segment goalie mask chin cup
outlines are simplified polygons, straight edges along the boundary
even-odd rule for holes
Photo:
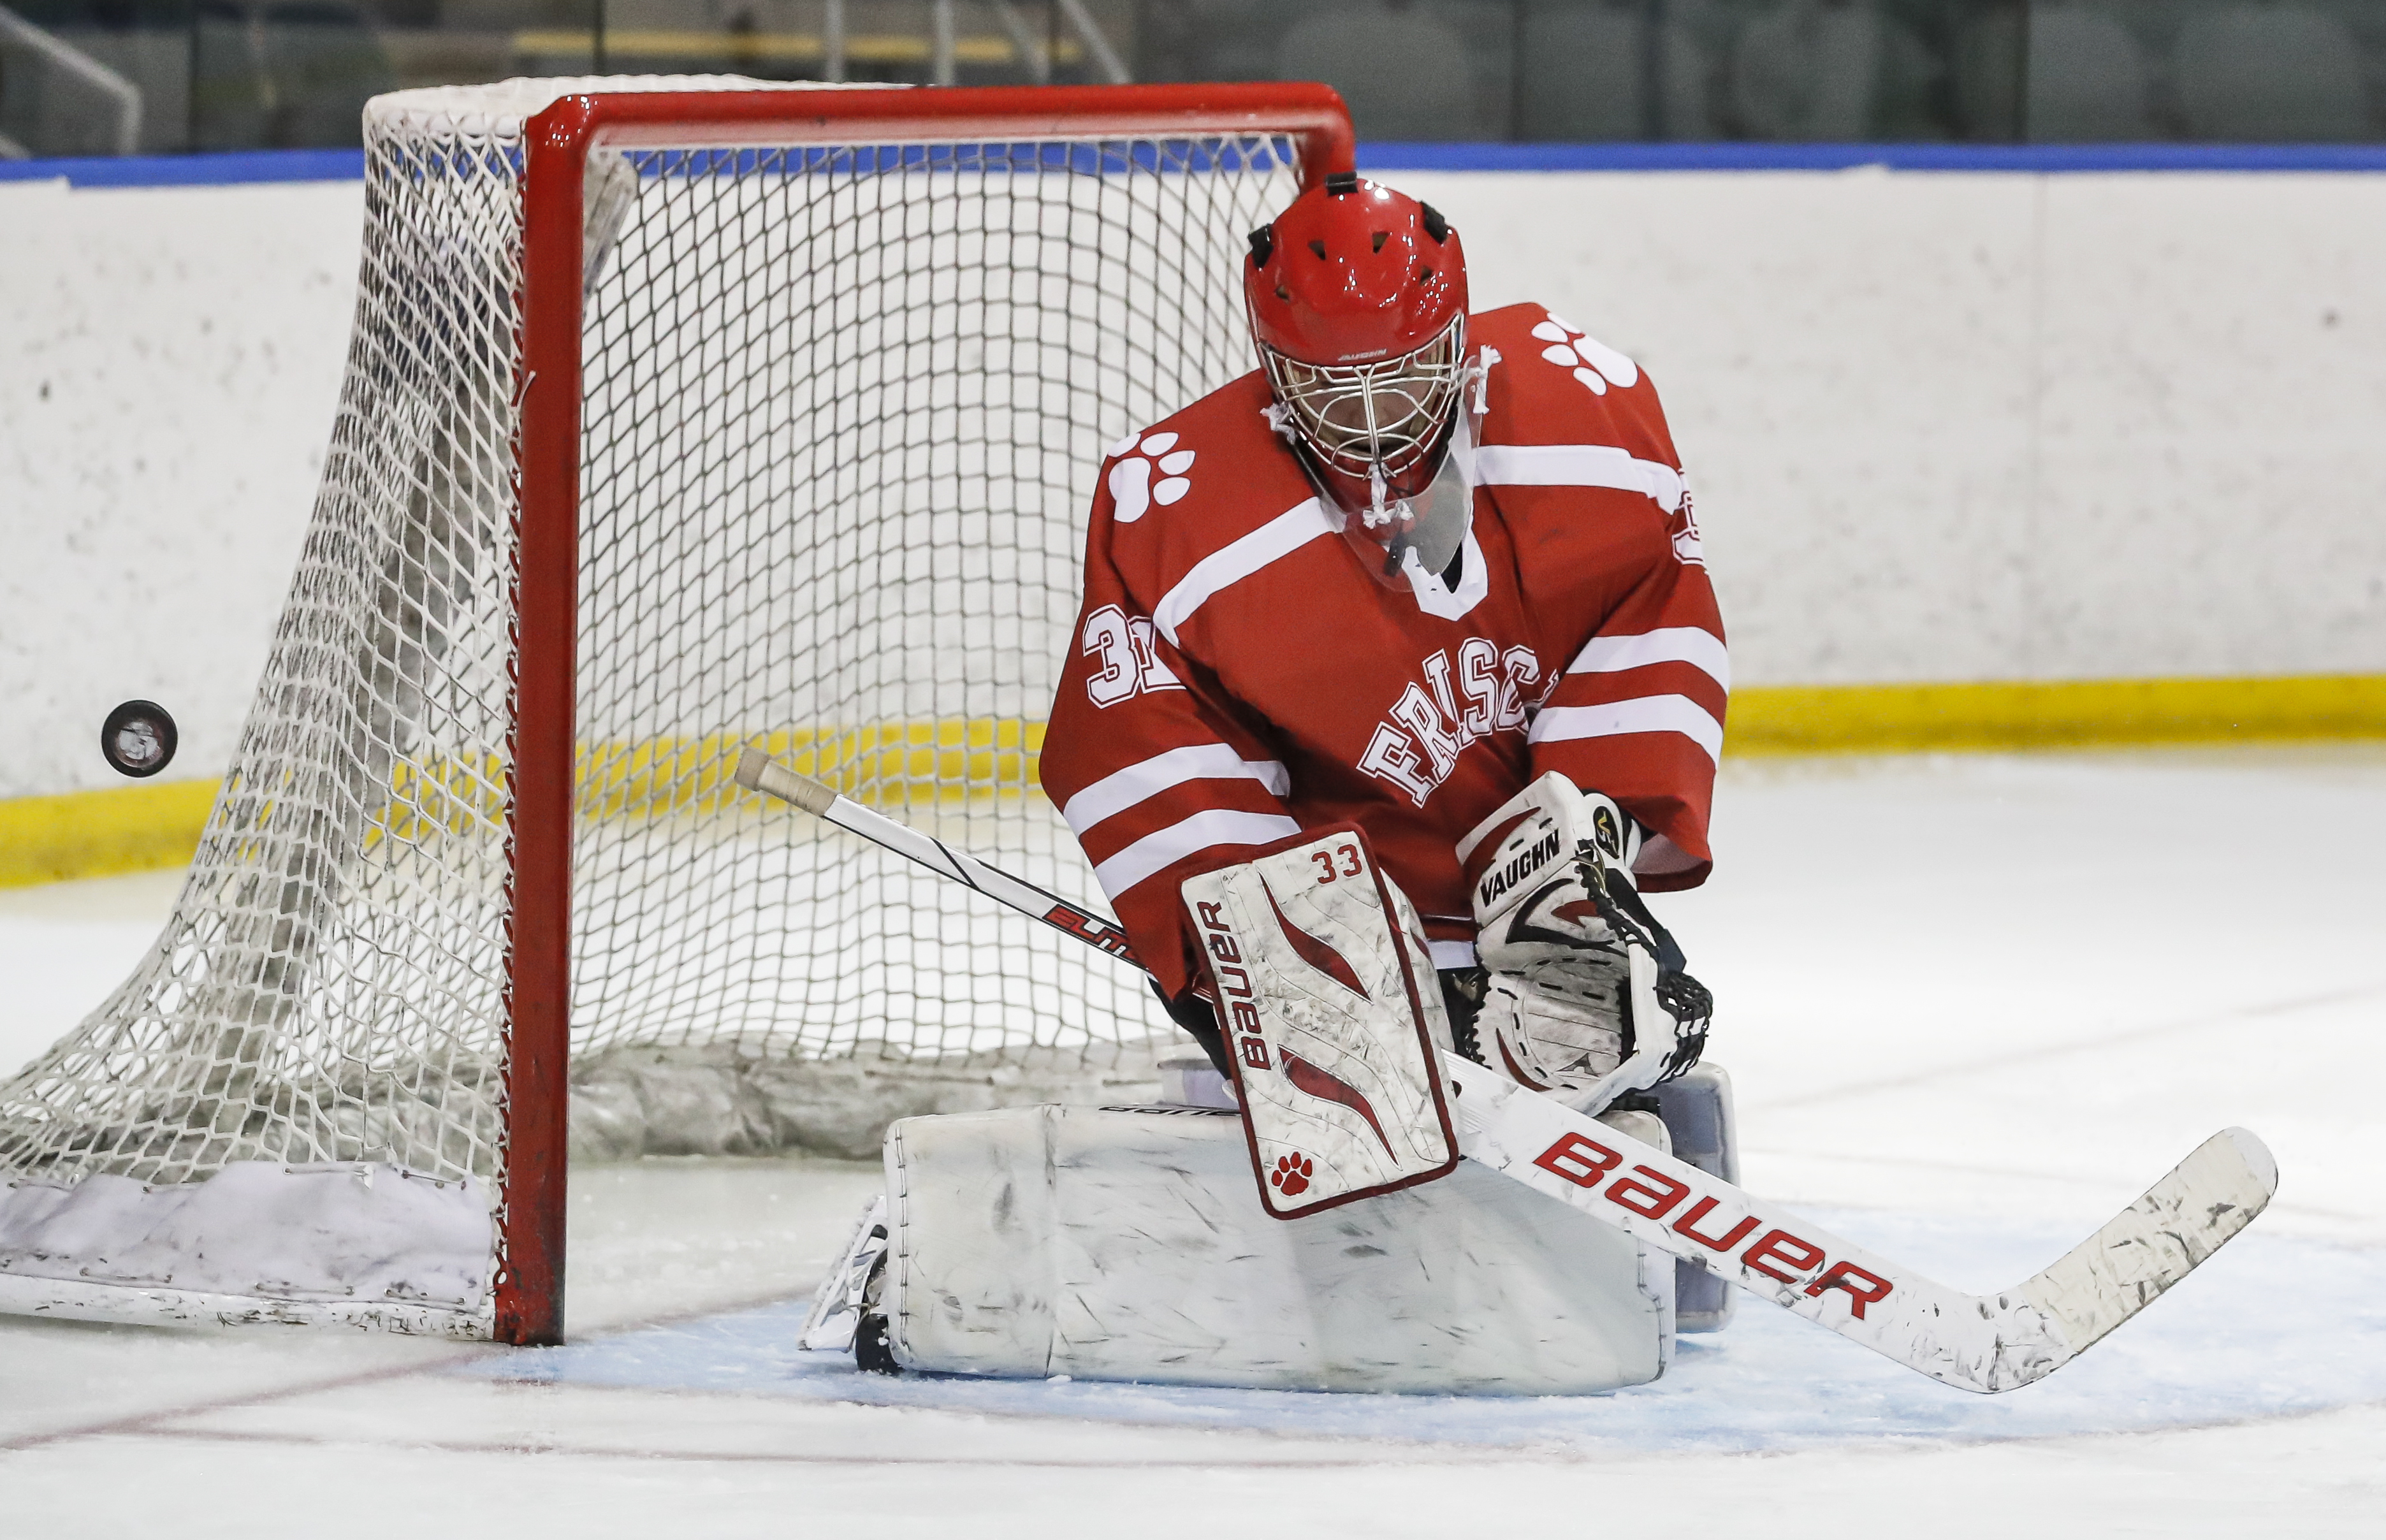
[[[1401,593],[1410,590],[1418,574],[1444,574],[1468,532],[1474,489],[1467,470],[1473,457],[1463,414],[1436,453],[1433,473],[1415,490],[1377,481],[1362,489],[1355,504],[1312,463],[1312,479],[1329,495],[1329,517],[1338,521],[1340,532],[1367,571],[1382,585]]]

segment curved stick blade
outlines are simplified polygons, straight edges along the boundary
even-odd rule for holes
[[[2134,1315],[2211,1256],[2262,1211],[2277,1189],[2276,1159],[2259,1138],[2242,1128],[2229,1128],[2213,1135],[2126,1209],[2063,1258],[2015,1290],[2060,1326],[2073,1358]]]

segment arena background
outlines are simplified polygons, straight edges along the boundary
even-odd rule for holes
[[[1476,307],[1538,300],[1640,361],[1666,397],[1731,637],[1736,689],[1727,754],[2386,735],[2386,437],[2375,432],[2386,394],[2386,150],[2366,146],[1903,146],[1375,144],[1362,153],[1367,169],[1444,207],[1467,236]],[[312,500],[346,348],[363,202],[354,152],[324,150],[0,164],[0,523],[7,557],[0,568],[0,883],[176,864],[187,858],[254,688]],[[170,780],[128,787],[93,749],[107,709],[134,696],[166,703],[184,734]]]
[[[2386,1126],[2378,1116],[2386,930],[2386,0],[0,0],[0,1070],[40,1055],[153,953],[257,683],[314,495],[346,352],[363,216],[358,112],[375,92],[520,75],[685,71],[913,83],[1325,79],[1351,102],[1368,171],[1434,200],[1464,229],[1479,306],[1536,299],[1640,360],[1666,396],[1730,632],[1736,684],[1715,806],[1718,879],[1663,907],[1720,1003],[1714,1058],[1732,1074],[1748,1187],[1965,1290],[2003,1287],[2072,1245],[2212,1129],[2242,1123],[2276,1150],[2284,1184],[2255,1227],[2081,1364],[2013,1396],[1966,1397],[1757,1304],[1651,1383],[1596,1398],[1337,1396],[872,1374],[788,1343],[884,1170],[831,1157],[574,1158],[570,1221],[571,1347],[527,1353],[382,1333],[161,1331],[10,1317],[0,1333],[0,1504],[28,1534],[423,1535],[784,1534],[796,1526],[881,1535],[1444,1535],[1483,1526],[1674,1529],[1691,1512],[1790,1534],[2371,1536],[2386,1481]],[[183,748],[159,783],[120,780],[97,754],[102,716],[129,696],[170,706]]]

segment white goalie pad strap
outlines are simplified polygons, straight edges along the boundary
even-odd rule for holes
[[[1206,953],[1265,1211],[1287,1219],[1443,1176],[1456,1165],[1458,1151],[1437,1064],[1437,1048],[1450,1038],[1434,974],[1395,890],[1377,870],[1357,828],[1346,826],[1288,843],[1249,862],[1187,879],[1180,895]]]

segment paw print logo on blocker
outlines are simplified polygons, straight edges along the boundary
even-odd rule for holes
[[[1583,333],[1580,329],[1551,313],[1548,319],[1533,328],[1531,335],[1551,344],[1540,355],[1546,361],[1570,369],[1575,379],[1595,394],[1605,394],[1611,383],[1619,388],[1630,388],[1639,379],[1639,369],[1631,359]]]
[[[1121,523],[1131,523],[1141,518],[1154,502],[1164,507],[1175,504],[1191,490],[1186,475],[1197,457],[1194,449],[1175,449],[1179,437],[1176,432],[1158,432],[1143,438],[1132,434],[1111,446],[1108,455],[1116,458],[1106,482],[1115,501],[1115,520]],[[1154,485],[1152,478],[1155,463],[1162,478]]]
[[[1280,1157],[1270,1175],[1271,1183],[1287,1196],[1295,1196],[1310,1188],[1314,1161],[1296,1151],[1287,1156]]]

